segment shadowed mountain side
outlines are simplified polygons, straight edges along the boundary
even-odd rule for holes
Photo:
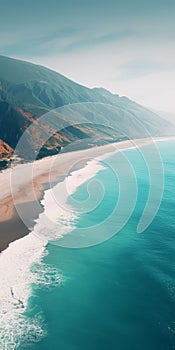
[[[31,123],[33,123],[32,132],[29,133],[26,143],[26,150],[23,149],[22,156],[26,160],[30,159],[30,148],[34,150],[42,143],[42,133],[52,129],[52,135],[49,139],[43,146],[38,157],[42,157],[53,154],[58,153],[62,147],[76,141],[78,148],[89,147],[95,144],[102,144],[105,142],[119,141],[128,138],[141,138],[149,135],[156,136],[166,136],[175,134],[175,127],[169,122],[161,118],[154,113],[125,97],[113,94],[102,88],[89,89],[70,80],[58,73],[44,67],[18,60],[0,56],[0,139],[8,145],[9,149],[4,158],[4,153],[0,151],[1,162],[11,156],[12,152],[21,136]],[[61,128],[63,116],[58,113],[56,127],[51,125],[48,113],[48,124],[42,132],[38,126],[37,119],[52,110],[64,106],[68,106],[65,113],[71,104],[79,103],[86,102],[83,108],[82,104],[81,111],[84,119],[84,123],[79,124],[78,114],[74,113],[69,117],[73,125],[68,127]],[[95,122],[94,123],[96,114],[101,122],[100,124]],[[82,144],[77,140],[83,140]],[[109,127],[106,125],[109,120]],[[63,129],[57,133],[58,129]]]

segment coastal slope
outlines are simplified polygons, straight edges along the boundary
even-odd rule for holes
[[[76,124],[76,115],[72,118],[73,125],[58,132],[53,129],[53,136],[44,144],[38,158],[59,153],[58,152],[64,147],[70,144],[69,150],[75,150],[71,144],[79,140],[84,140],[81,145],[77,143],[77,149],[83,147],[87,148],[96,144],[99,145],[106,143],[125,140],[129,138],[139,138],[151,136],[172,136],[175,132],[175,126],[160,117],[155,113],[130,100],[126,97],[121,97],[102,88],[96,88],[90,89],[74,82],[60,74],[44,67],[26,62],[2,56],[0,56],[0,138],[1,142],[6,144],[9,151],[5,153],[0,148],[0,167],[2,168],[9,163],[6,161],[11,158],[12,152],[15,148],[21,136],[26,129],[40,117],[52,110],[57,108],[74,104],[87,103],[84,108],[85,124]],[[93,103],[93,114],[100,114],[103,120],[110,118],[112,128],[102,127],[102,125],[96,125],[93,121],[91,110],[91,103]],[[36,148],[36,139],[40,142],[42,136],[40,131],[35,123],[32,132],[35,136],[27,147]],[[29,158],[26,151],[22,156],[26,162]],[[142,125],[142,130],[137,128],[140,122]],[[144,129],[147,131],[145,134]]]

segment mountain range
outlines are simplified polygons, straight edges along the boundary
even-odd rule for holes
[[[117,94],[113,94],[103,88],[88,88],[74,82],[60,74],[42,66],[11,58],[0,56],[0,159],[1,168],[7,165],[21,136],[31,123],[34,123],[32,133],[36,137],[30,137],[30,142],[19,156],[26,161],[30,159],[29,152],[25,151],[31,147],[35,149],[40,141],[41,136],[41,132],[35,122],[40,117],[52,110],[57,108],[74,104],[86,103],[82,109],[84,116],[84,123],[78,124],[78,118],[73,114],[73,126],[66,127],[59,132],[55,129],[52,136],[45,143],[40,151],[38,158],[57,153],[69,143],[69,151],[81,147],[89,147],[95,144],[101,144],[108,142],[119,141],[130,138],[140,138],[150,136],[171,136],[175,134],[175,127],[171,122],[167,121],[148,109],[132,101],[126,97],[121,97]],[[110,128],[93,123],[93,115],[97,114],[101,116],[103,120],[110,120]],[[139,123],[143,126],[138,128]]]

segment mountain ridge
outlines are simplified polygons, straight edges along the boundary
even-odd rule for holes
[[[102,119],[109,114],[113,131],[96,126],[81,125],[72,127],[58,133],[56,132],[43,148],[40,157],[53,154],[69,143],[82,139],[85,145],[85,138],[96,138],[101,139],[101,143],[106,142],[111,142],[124,139],[129,136],[131,138],[138,137],[136,122],[142,123],[144,128],[153,136],[166,136],[175,134],[175,129],[173,125],[161,118],[156,114],[124,96],[121,97],[103,88],[89,88],[79,84],[48,68],[24,61],[2,56],[0,56],[0,139],[7,144],[10,148],[14,149],[19,139],[28,126],[44,114],[54,109],[68,105],[80,103],[97,103],[101,105],[95,110],[93,106],[94,113],[102,115]],[[87,107],[86,113],[88,117],[85,124],[91,123],[91,114]],[[139,137],[146,137],[142,130]],[[111,112],[110,106],[114,107],[116,111]],[[126,134],[119,131],[119,129],[126,130]],[[4,154],[0,153],[1,161]],[[11,157],[11,151],[8,156]],[[39,138],[42,136],[38,133]]]

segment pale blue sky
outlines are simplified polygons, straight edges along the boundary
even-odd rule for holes
[[[149,0],[145,1],[93,0],[66,0],[62,1],[52,0],[33,0],[29,1],[21,0],[0,0],[0,29],[1,33],[0,40],[1,54],[8,56],[20,58],[45,65],[63,74],[80,83],[90,87],[97,86],[102,86],[112,91],[129,97],[141,103],[154,108],[175,112],[175,6],[175,1]]]

